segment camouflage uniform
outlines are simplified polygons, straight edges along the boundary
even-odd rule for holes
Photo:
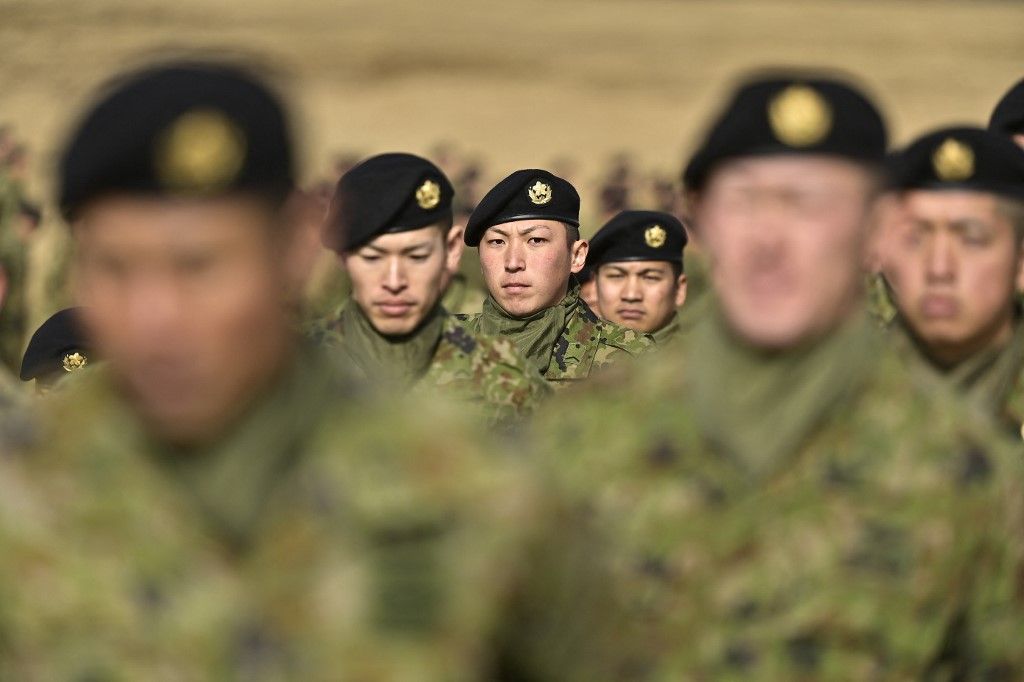
[[[220,444],[184,453],[152,440],[100,367],[46,402],[38,445],[25,454],[0,457],[0,678],[25,680],[282,679],[385,681],[494,679],[499,664],[553,679],[586,679],[590,656],[599,661],[600,644],[589,636],[598,620],[583,590],[595,573],[564,551],[575,539],[556,503],[521,465],[468,429],[439,401],[412,402],[391,394],[383,400],[349,380],[338,380],[321,360],[305,354],[275,389],[255,403]],[[546,538],[557,527],[558,543]]]
[[[431,344],[433,348],[422,372],[416,372],[415,386],[419,389],[439,390],[451,399],[459,400],[471,409],[481,409],[491,423],[506,423],[529,415],[541,399],[549,393],[548,387],[521,356],[510,340],[473,333],[456,323],[451,315],[442,309],[438,312],[443,318],[436,341]],[[311,326],[310,335],[315,341],[328,347],[347,349],[342,322],[342,311]],[[364,373],[371,374],[373,369],[363,367]]]
[[[636,356],[655,345],[649,336],[601,319],[579,297],[579,285],[575,284],[560,305],[567,310],[564,320],[560,320],[558,328],[551,330],[554,341],[550,346],[551,352],[543,348],[537,357],[524,348],[520,337],[514,333],[501,334],[515,341],[528,360],[533,360],[544,379],[559,389],[588,378],[594,370],[611,364],[623,357]],[[485,313],[473,315],[455,315],[456,320],[473,333],[501,333],[489,328]],[[484,305],[498,308],[491,298]]]
[[[608,532],[615,594],[629,614],[634,648],[618,666],[626,679],[683,680],[812,680],[885,679],[1016,678],[1024,667],[1024,597],[1021,593],[1024,483],[1019,456],[1007,451],[982,424],[968,424],[967,411],[939,387],[920,384],[863,319],[806,356],[815,362],[803,368],[804,354],[783,360],[773,390],[758,390],[759,370],[780,359],[743,348],[712,315],[703,319],[685,341],[630,374],[613,370],[558,410],[558,398],[538,429],[574,496]],[[717,423],[707,412],[732,401],[747,402],[746,419],[728,415]],[[804,413],[794,417],[781,386],[800,394]]]
[[[932,363],[901,317],[897,315],[892,320],[887,332],[898,353],[921,370],[933,375],[952,390],[960,393],[1002,427],[1011,438],[1018,441],[1024,437],[1024,325],[1019,318],[1015,321],[1013,337],[1005,346],[980,352],[952,368],[944,370]]]
[[[660,348],[678,342],[683,331],[683,326],[678,312],[676,312],[665,326],[651,334],[656,346]]]

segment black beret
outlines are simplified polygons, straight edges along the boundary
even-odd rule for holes
[[[452,220],[452,204],[454,188],[443,172],[435,165],[426,159],[407,153],[390,153],[372,157],[355,166],[341,177],[335,189],[329,214],[322,236],[323,245],[338,252],[360,247],[380,234],[406,231]]]
[[[57,373],[73,371],[85,365],[91,358],[91,351],[78,326],[76,308],[68,308],[58,312],[46,320],[33,334],[24,354],[19,376],[24,381],[46,377]]]
[[[243,191],[252,192],[275,201],[283,201],[294,185],[293,151],[288,124],[281,102],[258,78],[239,67],[207,62],[175,62],[149,67],[123,77],[110,86],[77,125],[61,157],[59,171],[59,204],[69,221],[83,204],[103,194],[124,193],[163,196],[205,197]]]
[[[989,122],[989,129],[1004,134],[1010,135],[1024,133],[1024,79],[1022,79],[1003,96],[994,109]]]
[[[575,188],[567,181],[545,170],[537,169],[523,169],[513,173],[501,181],[484,196],[471,215],[467,223],[464,236],[465,243],[470,246],[478,246],[485,231],[493,225],[522,220],[541,219],[563,222],[575,227],[579,227],[580,198]]]
[[[684,185],[693,190],[701,189],[711,170],[721,161],[739,157],[775,154],[808,154],[833,156],[880,165],[883,161],[887,142],[886,128],[880,113],[864,94],[850,84],[831,79],[818,77],[778,76],[748,81],[738,88],[725,108],[715,120],[702,145],[690,160],[683,174]]]
[[[894,156],[891,165],[891,185],[897,189],[965,189],[991,193],[1024,200],[1024,152],[1010,138],[989,130],[966,126],[940,129],[920,137]]]
[[[682,264],[684,248],[687,242],[686,232],[681,222],[673,215],[661,212],[638,210],[627,210],[616,215],[599,230],[590,241],[587,264],[594,269],[605,263],[628,261],[665,261]]]

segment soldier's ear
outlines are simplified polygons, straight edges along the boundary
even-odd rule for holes
[[[681,307],[685,302],[687,294],[687,276],[682,272],[677,279],[677,288],[675,298],[675,307]]]
[[[464,233],[464,225],[456,224],[450,228],[445,236],[446,258],[445,267],[450,274],[454,274],[459,268],[465,245],[463,237]]]
[[[283,255],[285,268],[287,292],[288,297],[301,296],[321,249],[319,234],[322,218],[320,208],[310,195],[300,190],[294,190],[282,209],[283,228],[286,232]]]
[[[571,257],[571,265],[570,272],[575,274],[581,271],[585,265],[587,255],[589,251],[589,242],[585,240],[581,239],[576,241],[572,244],[570,253]]]

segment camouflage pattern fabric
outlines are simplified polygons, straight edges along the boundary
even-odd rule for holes
[[[557,390],[587,378],[596,370],[614,363],[622,358],[635,357],[655,346],[653,340],[647,335],[601,319],[578,297],[579,287],[577,283],[566,296],[572,302],[568,314],[561,318],[557,329],[548,330],[554,340],[542,377]],[[455,315],[456,320],[472,333],[483,333],[486,328],[482,314],[470,315]],[[517,344],[522,352],[523,347],[517,334],[503,335]]]
[[[482,415],[491,424],[512,422],[528,416],[549,393],[547,385],[523,359],[510,340],[469,332],[442,309],[440,313],[444,320],[424,371],[417,374],[414,383],[416,389],[427,394],[438,390],[449,398]],[[318,321],[310,327],[308,334],[315,342],[329,348],[346,349],[340,312],[330,318]]]
[[[1024,482],[1021,459],[952,395],[910,371],[876,334],[858,341],[869,344],[854,381],[831,396],[838,401],[816,419],[806,420],[792,447],[758,468],[706,436],[697,405],[708,397],[693,389],[693,369],[716,353],[691,337],[629,373],[615,368],[580,392],[558,396],[536,425],[541,449],[556,464],[572,496],[610,536],[608,554],[619,607],[628,614],[622,630],[633,651],[621,651],[616,671],[629,680],[791,680],[1016,679],[1024,668],[1024,592],[1019,587],[1024,563]],[[776,417],[769,395],[763,402],[761,421]],[[735,422],[733,429],[746,430],[751,424]]]
[[[350,381],[338,381],[326,364],[308,355],[269,395],[256,402],[222,443],[198,450],[177,451],[150,438],[101,367],[45,401],[35,447],[12,451],[9,441],[0,462],[0,678],[24,680],[252,680],[455,681],[499,678],[503,666],[538,679],[592,679],[590,666],[602,657],[600,594],[588,550],[576,546],[569,516],[516,458],[469,426],[442,401],[378,395]]]
[[[919,370],[930,374],[953,390],[959,393],[1003,428],[1010,438],[1018,442],[1024,438],[1024,324],[1018,317],[1011,340],[1005,346],[982,351],[953,368],[942,369],[930,361],[921,345],[914,337],[901,316],[896,314],[888,327],[888,335],[898,353]]]
[[[677,311],[665,326],[651,334],[656,346],[660,348],[674,343],[678,341],[682,333],[683,329],[680,319],[679,313]]]

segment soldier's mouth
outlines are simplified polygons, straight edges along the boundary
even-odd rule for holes
[[[617,310],[617,312],[621,318],[629,320],[638,320],[644,317],[644,311],[630,308],[631,309],[621,309]]]

